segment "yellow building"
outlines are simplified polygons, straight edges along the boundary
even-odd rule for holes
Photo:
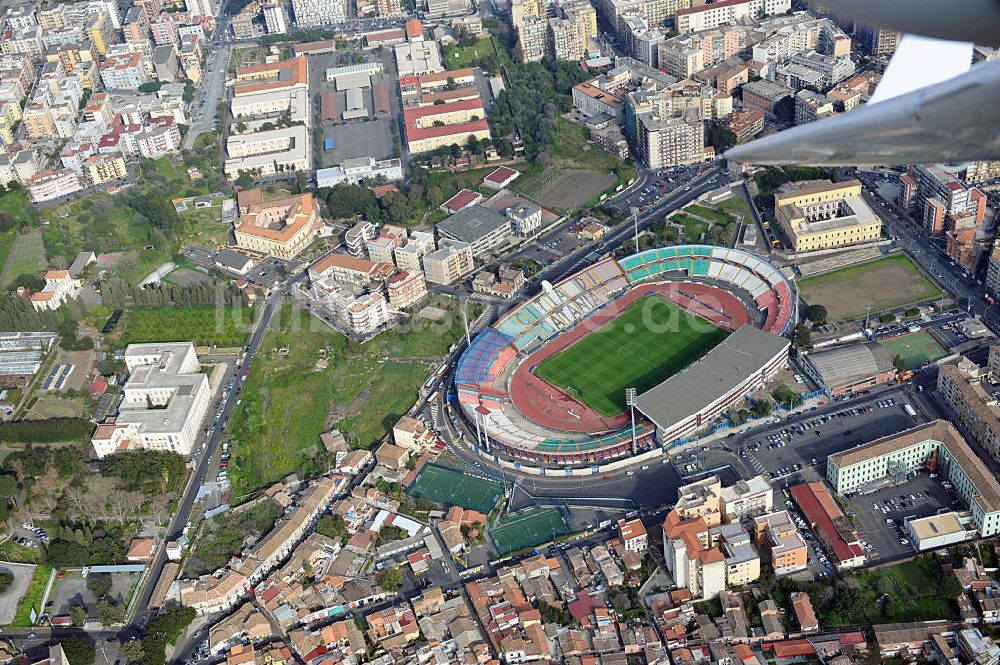
[[[292,259],[309,245],[317,234],[320,224],[317,207],[311,194],[296,195],[264,202],[260,190],[252,190],[240,203],[246,205],[246,210],[239,219],[235,228],[236,243],[239,247],[284,259]]]
[[[126,164],[121,154],[106,154],[104,155],[94,155],[86,159],[84,163],[92,184],[97,185],[101,184],[105,182],[125,177],[127,174]]]
[[[797,253],[841,247],[877,241],[881,236],[881,220],[861,197],[861,183],[856,180],[834,183],[828,180],[791,182],[782,186],[775,195],[775,216],[792,249]]]

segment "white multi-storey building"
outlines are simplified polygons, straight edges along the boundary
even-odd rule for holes
[[[347,17],[347,4],[345,0],[292,0],[294,19],[297,26],[304,27],[326,25],[344,22]]]
[[[99,425],[92,438],[92,444],[99,459],[118,452],[133,450],[157,450],[189,455],[211,401],[211,390],[207,374],[199,372],[199,361],[192,342],[134,344],[126,348],[124,360],[129,373],[122,391],[123,398],[114,423]]]

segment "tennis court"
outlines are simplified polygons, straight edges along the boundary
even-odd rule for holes
[[[945,356],[946,352],[938,342],[926,331],[910,333],[884,340],[880,342],[891,357],[900,356],[906,369],[912,369],[926,362],[933,362]]]
[[[501,518],[489,531],[497,551],[501,554],[505,554],[550,541],[560,535],[570,533],[570,529],[558,508],[549,508],[533,507]]]
[[[488,514],[493,508],[502,494],[502,485],[497,482],[465,474],[428,462],[406,492],[413,496],[426,498],[438,503],[459,506]]]

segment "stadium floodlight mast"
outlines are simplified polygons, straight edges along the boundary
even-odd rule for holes
[[[634,226],[634,233],[635,249],[636,253],[639,253],[639,240],[638,219],[638,215],[641,210],[637,207],[632,206],[630,209],[633,218]]]
[[[637,395],[637,391],[635,387],[628,387],[626,390],[626,402],[629,407],[631,418],[631,430],[632,448],[633,454],[636,450],[636,430],[634,410],[634,405]]]

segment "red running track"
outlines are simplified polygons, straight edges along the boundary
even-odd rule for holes
[[[509,395],[512,403],[524,416],[544,427],[559,431],[593,433],[619,429],[631,422],[627,412],[613,417],[604,417],[563,391],[534,374],[533,369],[547,358],[567,348],[590,333],[616,318],[630,305],[652,293],[659,294],[684,309],[711,321],[720,327],[732,331],[750,322],[750,316],[740,300],[726,291],[701,283],[679,283],[672,282],[636,286],[631,291],[590,316],[571,330],[557,337],[534,352],[521,362],[511,378]]]

